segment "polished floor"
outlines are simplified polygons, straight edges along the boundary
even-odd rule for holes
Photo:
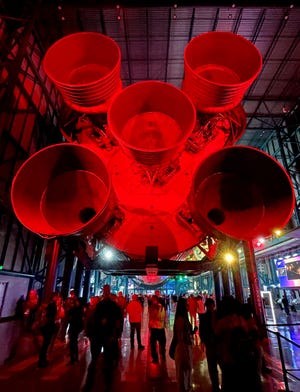
[[[282,357],[284,358],[285,368],[289,371],[288,378],[289,390],[294,392],[296,391],[300,391],[300,310],[298,306],[298,312],[292,312],[288,315],[277,306],[272,313],[270,306],[265,309],[265,318],[267,326],[269,345],[269,350],[266,354],[273,369],[272,375],[278,388],[274,390],[286,390],[282,378],[282,371],[280,359],[280,345],[282,349]]]
[[[87,376],[87,366],[90,360],[89,344],[87,339],[82,336],[79,342],[80,356],[79,362],[73,365],[69,365],[68,349],[65,343],[57,341],[49,356],[50,363],[48,367],[41,369],[37,368],[37,353],[32,347],[32,341],[27,337],[23,337],[20,342],[15,357],[7,361],[0,369],[0,391],[11,392],[22,390],[30,392],[81,392]],[[118,366],[114,371],[111,392],[176,392],[177,388],[175,373],[175,362],[167,357],[166,363],[156,364],[151,364],[150,349],[148,344],[147,309],[145,308],[142,332],[142,341],[146,349],[140,352],[137,348],[130,350],[129,325],[126,319],[121,346],[121,359]],[[270,352],[265,352],[268,364],[273,373],[263,376],[264,392],[274,392],[280,390],[285,390],[283,380],[278,348],[278,336],[269,332]],[[293,324],[291,325],[269,326],[268,328],[283,335],[299,344],[300,336],[300,312],[286,316],[284,312],[276,309],[276,320],[272,319],[270,309],[266,309],[266,319],[269,324]],[[196,343],[194,351],[193,391],[210,392],[211,388],[208,376],[205,356],[200,347]],[[300,349],[291,345],[288,341],[282,340],[283,350],[285,357],[287,368],[300,368]],[[96,374],[91,392],[101,392],[105,390],[100,357]],[[174,315],[171,311],[168,318],[167,335],[167,348],[171,340],[173,320]],[[289,391],[300,391],[300,383],[289,376]],[[31,347],[31,353],[25,349],[26,345]]]

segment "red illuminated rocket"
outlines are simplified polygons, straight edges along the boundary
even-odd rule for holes
[[[184,56],[185,76],[181,90],[167,83],[156,81],[143,81],[122,89],[120,75],[120,50],[112,39],[97,33],[76,33],[58,40],[47,52],[44,61],[45,71],[61,93],[66,104],[78,114],[78,122],[85,123],[75,140],[70,137],[69,142],[51,146],[37,152],[26,161],[16,174],[12,187],[12,202],[15,213],[22,224],[32,231],[46,237],[73,235],[102,239],[133,257],[144,257],[146,246],[157,246],[159,258],[169,258],[198,244],[208,236],[216,236],[220,233],[239,239],[251,239],[259,235],[267,235],[276,227],[283,227],[291,216],[294,206],[294,194],[290,179],[279,163],[265,153],[253,148],[233,145],[243,134],[246,123],[241,101],[245,92],[258,75],[262,65],[261,55],[254,45],[242,37],[232,33],[212,32],[197,36],[187,45]],[[34,182],[30,175],[35,172]]]

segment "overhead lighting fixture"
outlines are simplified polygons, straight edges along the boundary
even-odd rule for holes
[[[226,253],[224,256],[224,260],[229,264],[230,264],[234,261],[234,257],[232,253]]]
[[[112,250],[108,249],[106,249],[105,251],[104,249],[103,256],[105,259],[106,260],[112,260],[113,254]]]
[[[273,233],[276,237],[280,237],[283,233],[284,232],[280,229],[275,229],[273,232]]]

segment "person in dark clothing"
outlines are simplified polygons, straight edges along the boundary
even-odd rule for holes
[[[111,299],[110,294],[110,285],[104,285],[103,290],[103,297],[101,301],[97,304],[95,312],[95,323],[98,333],[99,342],[101,347],[103,347],[104,357],[104,362],[111,363],[118,360],[119,349],[118,348],[118,340],[121,335],[122,329],[123,317],[123,313],[121,309],[114,300]]]
[[[193,329],[188,317],[188,307],[187,302],[185,298],[181,297],[178,301],[174,320],[173,333],[173,338],[176,342],[175,352],[174,355],[176,372],[176,376],[178,387],[178,392],[191,392],[192,382],[193,356],[192,353],[193,338],[192,336],[198,328]]]
[[[287,315],[289,315],[290,314],[289,303],[288,299],[286,295],[284,295],[282,299],[282,304]]]
[[[24,306],[25,300],[24,295],[21,295],[17,301],[16,304],[15,311],[15,315],[16,319],[24,321]]]
[[[68,328],[69,344],[70,360],[69,364],[71,365],[78,361],[78,338],[79,334],[83,329],[84,324],[83,323],[83,308],[78,298],[73,290],[72,290],[68,299],[68,306],[67,317],[69,326]]]
[[[220,392],[219,384],[219,380],[218,371],[217,364],[218,366],[217,359],[216,340],[214,331],[217,318],[215,307],[215,301],[211,298],[206,298],[205,304],[206,312],[201,315],[201,320],[199,324],[199,332],[201,343],[205,346],[206,356],[209,374],[212,385],[212,392]]]
[[[32,333],[33,331],[33,326],[35,322],[38,309],[40,309],[40,302],[38,294],[36,290],[30,290],[28,294],[28,296],[24,304],[23,311],[24,309],[24,327],[26,332]]]
[[[123,313],[121,309],[115,301],[111,298],[110,287],[109,285],[104,285],[102,298],[95,308],[93,315],[90,319],[87,327],[89,332],[89,337],[92,341],[93,347],[92,360],[89,367],[86,382],[84,387],[84,391],[88,391],[92,388],[98,357],[103,347],[103,372],[107,392],[110,388],[113,377],[113,371],[118,362],[119,356],[119,348],[118,341],[122,333]]]
[[[85,315],[85,333],[86,335],[89,339],[90,345],[91,361],[90,366],[94,366],[95,365],[99,355],[99,344],[97,336],[98,335],[97,330],[95,326],[95,313],[96,307],[101,298],[95,296],[90,298],[90,302]]]
[[[246,338],[241,342],[243,349],[243,355],[242,359],[245,363],[245,367],[246,371],[244,372],[243,377],[244,381],[247,386],[244,390],[262,392],[261,376],[263,364],[263,348],[261,344],[259,333],[259,328],[257,324],[250,305],[248,304],[242,304],[240,308],[240,313],[242,317],[243,317],[247,324],[247,333]]]
[[[218,362],[222,372],[222,392],[262,392],[260,377],[258,377],[258,365],[255,351],[256,349],[253,343],[253,337],[256,333],[253,328],[252,321],[245,318],[245,309],[242,309],[242,304],[231,296],[223,297],[218,309],[218,317],[215,328],[216,342]],[[247,305],[248,309],[251,309],[248,304]]]
[[[120,292],[119,290],[118,295],[116,298],[116,302],[119,306],[120,307],[123,314],[123,316],[121,328],[121,333],[120,338],[121,336],[123,331],[124,319],[125,317],[126,319],[126,314],[127,300],[125,296],[123,294],[121,290]],[[121,343],[121,341],[118,342]]]
[[[39,354],[38,367],[42,368],[48,366],[47,354],[51,341],[56,329],[55,326],[55,322],[57,310],[55,298],[56,294],[55,292],[50,302],[46,304],[41,305],[40,313],[38,321],[41,334],[43,338],[42,345]]]

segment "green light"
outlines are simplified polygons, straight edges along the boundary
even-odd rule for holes
[[[0,270],[4,269],[3,268],[3,265],[0,265]]]

